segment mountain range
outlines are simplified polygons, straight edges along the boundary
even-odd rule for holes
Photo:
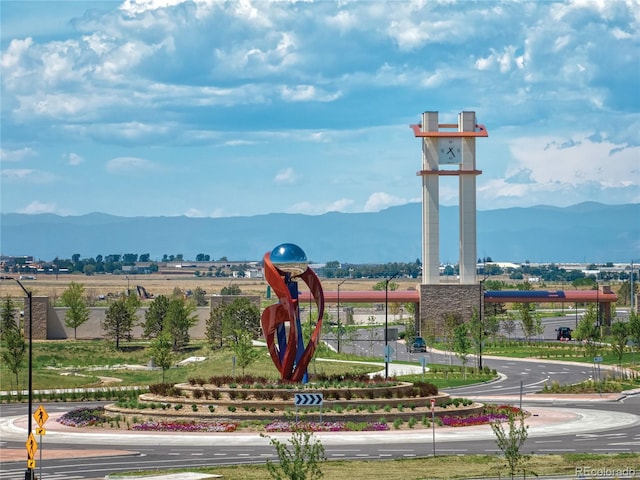
[[[193,261],[198,253],[209,254],[212,260],[224,257],[234,261],[261,260],[264,253],[285,242],[295,243],[303,248],[311,262],[336,261],[359,264],[397,262],[412,262],[421,258],[421,203],[411,203],[372,213],[346,213],[332,212],[317,216],[279,213],[244,217],[200,218],[177,216],[122,217],[99,213],[76,216],[61,216],[53,214],[25,214],[7,213],[0,215],[0,254],[9,256],[30,255],[37,259],[71,258],[74,253],[86,258],[102,255],[131,253],[138,254],[149,253],[151,259],[160,260],[164,254],[173,255],[182,254],[184,259]],[[566,207],[538,206],[477,211],[477,257],[491,257],[492,261],[531,262],[576,262],[581,263],[626,262],[640,259],[640,204],[607,205],[593,202],[588,202]],[[458,207],[440,206],[440,256],[442,263],[458,263]]]

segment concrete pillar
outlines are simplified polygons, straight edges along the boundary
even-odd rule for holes
[[[440,263],[439,254],[439,175],[422,175],[422,240],[422,284],[438,284]],[[438,144],[437,137],[423,137],[422,154],[422,171],[438,171]],[[422,132],[438,132],[438,112],[424,112],[422,116]]]
[[[459,177],[459,227],[460,253],[459,257],[460,267],[460,284],[476,284],[477,249],[476,244],[476,177],[474,173],[465,174],[461,173]],[[464,137],[462,141],[463,153],[462,157],[461,172],[467,171],[475,172],[476,168],[475,155],[475,137]],[[475,112],[461,112],[458,118],[458,132],[475,132],[476,121]]]

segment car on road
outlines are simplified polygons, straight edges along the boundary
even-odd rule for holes
[[[422,338],[424,337],[415,337],[411,343],[409,348],[409,352],[411,353],[420,352],[426,352],[426,341]]]
[[[558,327],[560,328],[556,329],[557,335],[557,340],[560,341],[571,341],[572,337],[571,332],[572,334],[572,332],[571,328],[567,327]]]

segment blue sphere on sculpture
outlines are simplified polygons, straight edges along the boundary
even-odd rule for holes
[[[284,243],[277,246],[271,251],[270,256],[271,261],[280,271],[289,273],[293,276],[301,275],[308,268],[308,261],[305,252],[297,245],[290,243]]]

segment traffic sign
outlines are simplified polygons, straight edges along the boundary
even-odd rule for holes
[[[603,357],[601,356],[597,356],[593,358],[594,363],[601,363],[603,361]]]
[[[36,434],[39,435],[45,435],[46,433],[46,429],[43,427],[40,427],[36,428]]]
[[[435,398],[431,398],[430,401],[431,409],[432,413],[435,409],[435,405],[436,401]]]
[[[295,394],[294,402],[296,406],[323,406],[323,393],[310,393],[308,394]]]
[[[38,448],[38,445],[34,435],[33,432],[30,432],[26,445],[28,456],[29,459],[33,459],[36,452]]]
[[[36,461],[33,459],[28,459],[27,464],[27,468],[31,470],[34,470],[36,467]]]
[[[38,423],[39,427],[42,427],[49,417],[48,414],[42,405],[40,405],[36,411],[35,411],[33,416],[37,423]]]

